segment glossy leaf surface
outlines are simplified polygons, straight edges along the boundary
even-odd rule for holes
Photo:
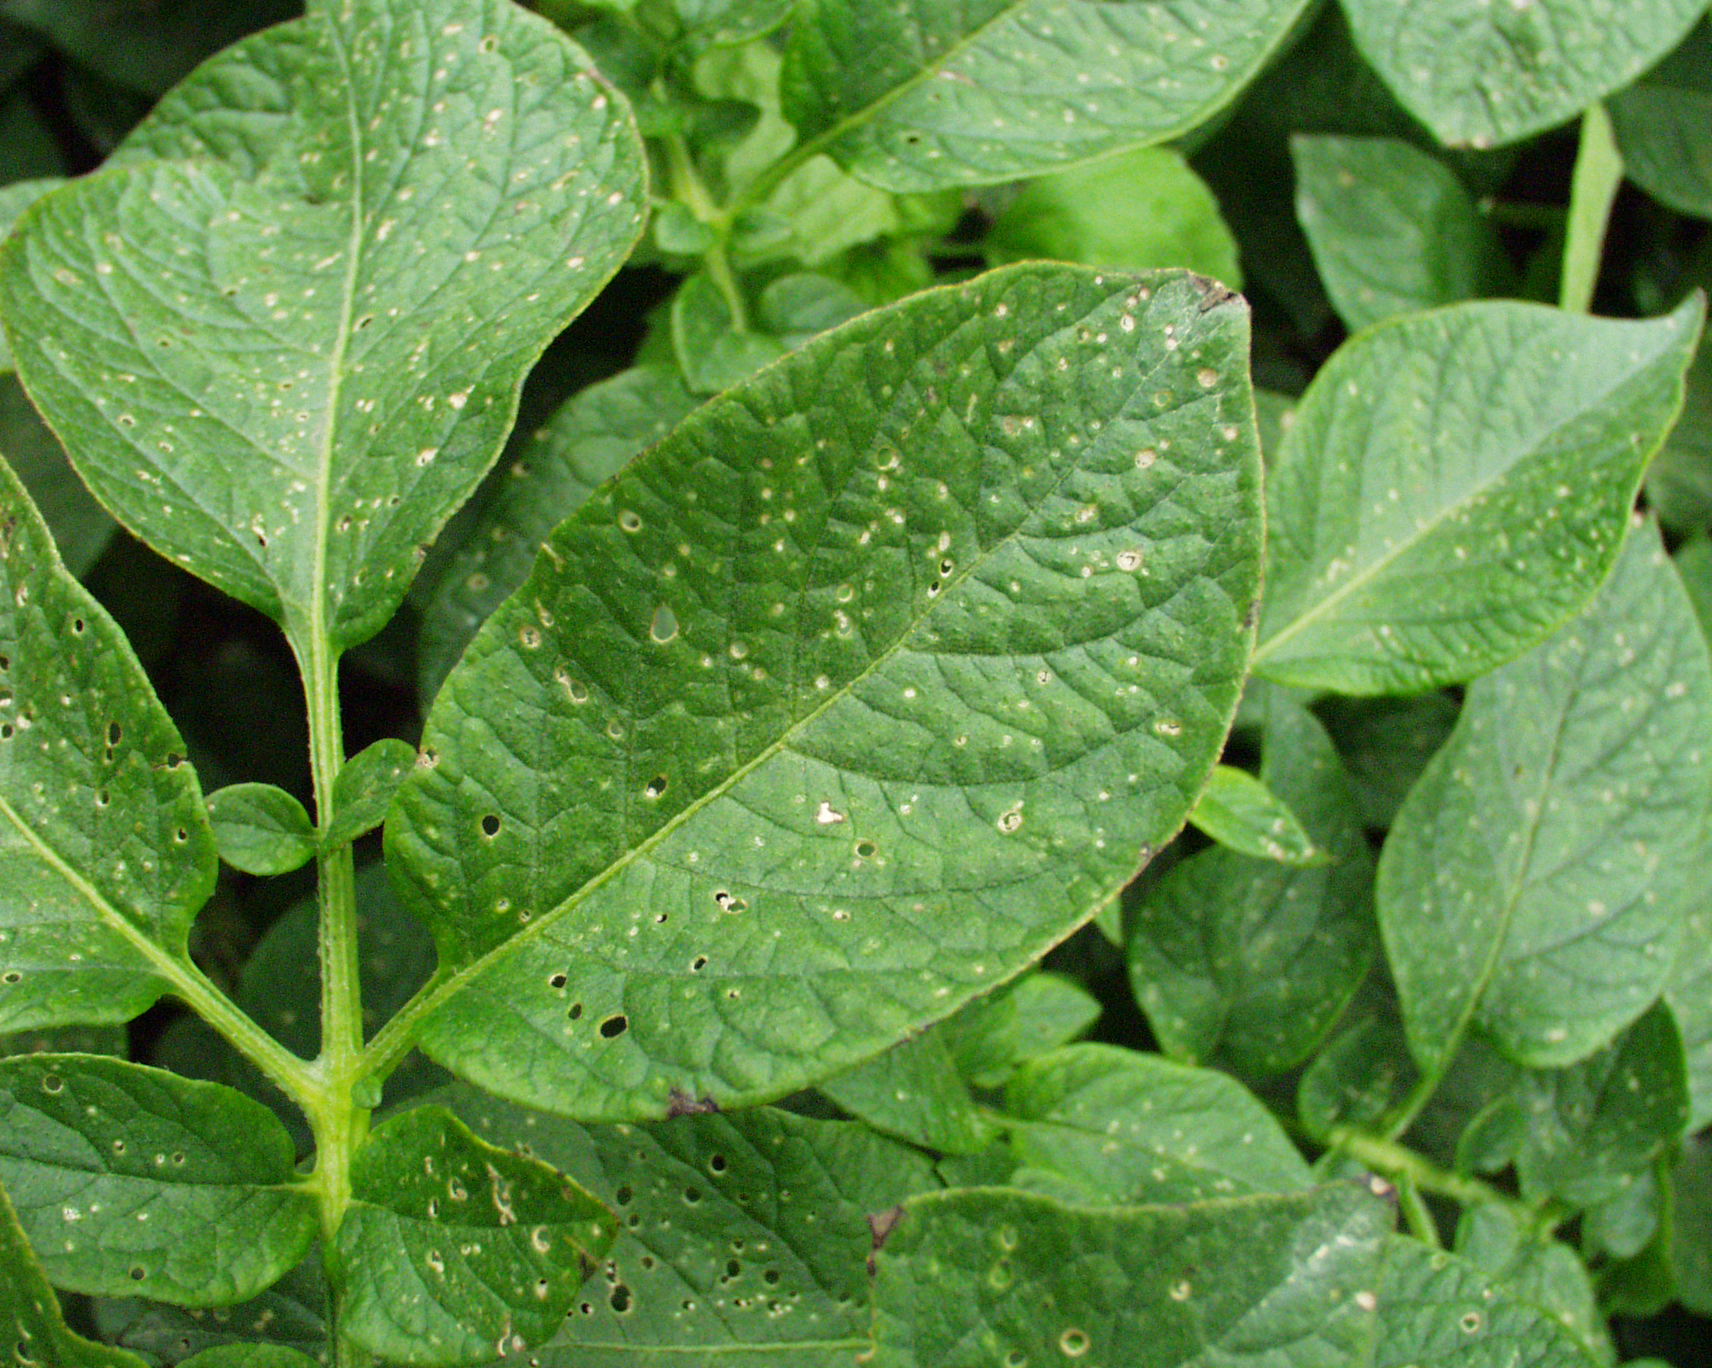
[[[1610,92],[1626,85],[1674,47],[1705,8],[1696,0],[1640,0],[1617,13],[1603,0],[1503,0],[1435,0],[1429,5],[1404,5],[1392,0],[1341,0],[1358,46],[1401,102],[1446,145],[1484,148],[1515,141],[1569,120]]]
[[[296,637],[327,635],[336,649],[370,637],[397,608],[425,544],[491,465],[514,415],[520,379],[550,339],[614,272],[640,231],[640,154],[628,114],[586,70],[587,57],[543,21],[498,0],[361,0],[249,38],[198,70],[132,137],[115,166],[40,202],[0,259],[0,298],[21,376],[92,488],[131,528],[184,567],[284,622]]]
[[[1046,1364],[1077,1359],[1142,1368],[1326,1368],[1364,1364],[1388,1212],[1352,1184],[1284,1196],[1251,1197],[1173,1207],[1072,1207],[1046,1198],[994,1189],[955,1191],[912,1199],[876,1255],[876,1368],[990,1368],[1007,1360]]]
[[[1255,669],[1274,681],[1356,694],[1407,693],[1474,678],[1537,643],[1580,608],[1609,571],[1645,464],[1676,417],[1702,313],[1697,298],[1666,318],[1613,323],[1522,304],[1476,303],[1391,321],[1349,341],[1315,377],[1274,465],[1268,494],[1269,575]]]
[[[300,1261],[317,1231],[314,1198],[296,1186],[294,1147],[283,1128],[264,1107],[228,1089],[99,1055],[31,1055],[0,1061],[0,1174],[25,1230],[56,1285],[105,1296],[136,1295],[193,1306],[235,1302],[262,1290]]]
[[[1232,99],[1283,39],[1304,7],[1303,0],[1197,0],[1169,5],[1133,0],[1091,5],[1081,0],[914,0],[878,6],[865,0],[813,0],[793,26],[784,79],[785,111],[801,133],[863,179],[897,191],[998,182],[1174,137],[1190,129]]]
[[[46,528],[5,463],[0,462],[0,866],[0,1029],[126,1021],[146,1008],[188,967],[187,940],[190,921],[214,888],[216,849],[195,775],[183,761],[184,744],[115,622],[61,566]]]
[[[1471,686],[1456,729],[1405,802],[1379,864],[1378,901],[1387,954],[1399,989],[1412,1052],[1426,1068],[1440,1064],[1471,1021],[1489,1030],[1517,1059],[1543,1066],[1568,1064],[1589,1055],[1645,1010],[1663,987],[1676,954],[1689,853],[1697,849],[1712,781],[1712,667],[1691,608],[1653,527],[1635,529],[1611,579],[1586,612],[1536,650]]]
[[[435,1058],[494,1091],[588,1118],[659,1115],[695,1104],[753,1102],[837,1071],[1005,979],[1093,914],[1179,826],[1215,758],[1236,702],[1255,587],[1257,469],[1242,305],[1187,274],[1129,278],[1042,266],[1012,268],[862,316],[702,409],[556,531],[531,579],[484,628],[443,690],[388,826],[389,864],[436,933],[442,976],[408,1028]]]

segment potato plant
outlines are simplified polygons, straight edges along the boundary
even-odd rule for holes
[[[537,0],[0,0],[0,1304],[0,1352],[21,1368],[727,1364],[896,1368],[1488,1368],[1692,1364],[1711,1304],[1712,908],[1704,886],[1712,773],[1712,371],[1699,348],[1712,239],[1712,25],[1700,0],[1447,0]]]

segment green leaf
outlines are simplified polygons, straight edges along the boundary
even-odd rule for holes
[[[1303,0],[1240,0],[1233,4],[1195,0],[1170,6],[1126,0],[1091,6],[1078,0],[910,0],[879,6],[864,0],[815,0],[803,6],[792,29],[784,76],[785,111],[803,137],[864,180],[896,191],[995,183],[1179,136],[1230,102],[1277,48],[1305,7]]]
[[[1400,101],[1446,145],[1482,148],[1514,142],[1568,121],[1611,92],[1623,88],[1677,44],[1706,7],[1697,0],[1651,0],[1627,7],[1618,22],[1604,0],[1537,0],[1523,5],[1475,0],[1437,0],[1429,7],[1400,6],[1393,0],[1342,0],[1357,44]]]
[[[1526,1117],[1526,1130],[1515,1164],[1524,1196],[1531,1200],[1552,1196],[1579,1208],[1610,1201],[1642,1177],[1656,1159],[1681,1141],[1688,1123],[1688,1100],[1681,1039],[1668,1008],[1658,1004],[1613,1043],[1586,1060],[1567,1069],[1529,1071],[1516,1102]]]
[[[910,1199],[876,1255],[874,1368],[986,1368],[1007,1363],[1055,1364],[1067,1359],[1137,1368],[1328,1368],[1364,1364],[1388,1210],[1349,1183],[1285,1196],[1256,1196],[1176,1207],[1079,1208],[1025,1193],[979,1188]]]
[[[282,1127],[265,1108],[232,1090],[99,1055],[31,1055],[0,1061],[0,1175],[51,1279],[62,1288],[108,1296],[138,1295],[193,1306],[235,1302],[264,1289],[301,1260],[317,1232],[316,1199],[295,1183],[293,1145]]]
[[[116,624],[60,564],[46,528],[5,462],[0,461],[0,866],[0,1031],[41,1026],[124,1022],[192,972],[186,948],[190,921],[212,892],[217,870],[215,846],[197,780],[183,760],[184,745]]]
[[[739,326],[731,304],[706,271],[691,276],[681,287],[672,304],[670,320],[673,349],[686,386],[697,395],[712,394],[732,387],[783,355],[787,349],[780,339]]]
[[[385,738],[370,745],[347,762],[336,777],[333,790],[334,816],[324,838],[326,845],[335,846],[352,841],[380,825],[397,790],[416,762],[416,750],[406,742],[395,738]]]
[[[1329,862],[1330,857],[1316,846],[1287,804],[1255,777],[1231,766],[1216,766],[1189,816],[1190,823],[1217,843],[1235,852],[1302,868]]]
[[[423,698],[431,698],[481,623],[525,578],[550,530],[585,502],[594,489],[667,432],[698,403],[675,376],[663,368],[638,368],[586,388],[564,403],[539,430],[513,439],[508,460],[483,487],[464,541],[449,561],[424,607],[418,678]]]
[[[1546,1310],[1574,1332],[1586,1350],[1602,1364],[1615,1363],[1615,1353],[1587,1269],[1574,1250],[1562,1242],[1525,1228],[1521,1210],[1488,1203],[1466,1209],[1456,1227],[1455,1252],[1484,1271],[1502,1290]]]
[[[1299,869],[1217,848],[1184,859],[1144,896],[1134,915],[1127,954],[1132,987],[1166,1053],[1195,1062],[1219,1061],[1246,1075],[1272,1075],[1302,1062],[1323,1039],[1368,971],[1373,954],[1372,859],[1366,848],[1348,780],[1325,733],[1308,712],[1275,690],[1266,703],[1267,735],[1261,778],[1297,815],[1332,863]]]
[[[516,412],[518,385],[542,349],[612,275],[640,233],[641,155],[629,114],[585,69],[587,57],[538,16],[479,0],[355,0],[245,40],[199,70],[130,137],[117,168],[80,180],[38,203],[0,256],[0,299],[21,377],[90,485],[128,526],[179,564],[283,622],[302,650],[307,636],[343,649],[373,635],[398,606],[426,544],[492,463]]]
[[[1263,1104],[1227,1075],[1104,1044],[1079,1044],[1033,1059],[1018,1072],[1006,1089],[1005,1108],[1012,1121],[1011,1145],[1023,1167],[1011,1184],[1045,1191],[1069,1200],[1104,1204],[1141,1202],[1179,1204],[1232,1196],[1299,1191],[1310,1184],[1308,1167]]]
[[[1682,1305],[1702,1316],[1712,1316],[1712,1140],[1702,1138],[1690,1141],[1672,1172],[1674,1214],[1671,1247]]]
[[[210,820],[221,858],[232,867],[256,875],[268,876],[289,873],[313,859],[317,850],[316,827],[297,798],[272,784],[244,783],[221,788],[207,799]]]
[[[1407,693],[1474,678],[1538,643],[1586,603],[1616,557],[1641,472],[1679,411],[1683,374],[1699,332],[1702,306],[1697,298],[1664,319],[1615,323],[1515,303],[1473,303],[1380,324],[1349,341],[1315,377],[1271,471],[1267,598],[1255,660],[1256,672],[1277,682],[1356,694]]]
[[[1440,1068],[1470,1023],[1479,1024],[1520,1062],[1557,1067],[1586,1057],[1644,1011],[1666,984],[1681,931],[1679,913],[1712,788],[1712,666],[1687,599],[1651,526],[1634,531],[1608,584],[1585,613],[1536,650],[1471,686],[1457,727],[1405,802],[1379,862],[1379,921],[1402,1003],[1411,1050],[1426,1070]]]
[[[97,504],[73,469],[59,441],[39,418],[14,375],[0,375],[0,453],[11,465],[47,523],[66,568],[78,578],[89,572],[108,544],[117,525],[108,513]]]
[[[938,1029],[902,1042],[865,1063],[821,1083],[820,1090],[846,1112],[879,1131],[945,1154],[967,1154],[983,1150],[994,1137],[994,1130],[979,1111]]]
[[[693,53],[710,47],[738,45],[763,36],[779,28],[791,14],[795,0],[670,0],[670,5],[682,27],[680,41]]]
[[[1437,159],[1397,139],[1298,135],[1291,142],[1296,178],[1296,209],[1320,275],[1341,319],[1352,332],[1399,314],[1428,309],[1501,292],[1507,272],[1495,228],[1479,214],[1471,196],[1451,170]]]
[[[41,197],[65,183],[60,177],[43,177],[0,185],[0,241],[9,236],[20,216]],[[10,347],[0,332],[0,371],[10,371],[13,367]]]
[[[1628,176],[1654,198],[1679,212],[1712,219],[1712,24],[1702,20],[1677,49],[1640,80],[1611,99],[1609,109]]]
[[[114,5],[106,0],[0,0],[0,18],[37,30],[74,59],[131,88],[151,94],[162,93],[204,59],[256,29],[290,18],[302,9],[301,0],[177,0],[168,6],[128,3]]]
[[[317,1368],[318,1361],[299,1350],[284,1345],[261,1343],[234,1343],[209,1348],[181,1361],[181,1368]]]
[[[1664,993],[1681,1030],[1686,1055],[1691,1102],[1690,1131],[1698,1131],[1712,1123],[1712,901],[1698,885],[1690,895],[1685,912],[1679,912],[1685,922],[1679,954],[1666,985]],[[1691,867],[1705,868],[1697,858]]]
[[[145,1361],[130,1352],[89,1341],[68,1328],[55,1295],[24,1234],[4,1187],[0,1187],[0,1342],[7,1344],[17,1368],[144,1368]]]
[[[489,1145],[441,1106],[422,1106],[405,1112],[379,1127],[357,1153],[351,1171],[351,1202],[337,1235],[333,1275],[341,1294],[340,1331],[358,1344],[392,1361],[429,1365],[479,1363],[539,1345],[558,1329],[577,1290],[609,1250],[616,1233],[614,1215],[574,1182],[539,1160]]]
[[[1364,827],[1389,829],[1408,792],[1453,729],[1458,711],[1455,701],[1438,692],[1402,698],[1324,698],[1315,704],[1315,712],[1331,735],[1353,784]]]
[[[852,1356],[869,1346],[869,1292],[865,1263],[875,1240],[871,1220],[938,1182],[924,1156],[853,1123],[814,1120],[767,1108],[728,1115],[687,1116],[655,1125],[589,1127],[509,1106],[464,1086],[442,1095],[484,1139],[528,1151],[576,1179],[618,1209],[624,1217],[601,1283],[592,1284],[556,1340],[534,1351],[545,1368],[661,1368],[703,1361],[787,1368],[848,1368]]]
[[[1071,1042],[1092,1027],[1102,1011],[1099,1000],[1075,979],[1057,973],[1032,972],[974,1001],[939,1026],[939,1032],[946,1040],[960,1075],[978,1087],[1001,1087],[1020,1064]]]
[[[1683,412],[1648,471],[1646,490],[1648,503],[1666,529],[1685,535],[1712,527],[1712,347],[1702,343],[1687,373]]]
[[[1235,239],[1221,216],[1215,196],[1177,152],[1162,148],[1144,148],[1032,180],[999,214],[982,245],[990,262],[996,265],[1031,258],[1048,258],[1122,270],[1185,267],[1239,289],[1243,283]]]
[[[1341,1027],[1307,1068],[1298,1084],[1297,1109],[1302,1124],[1310,1135],[1328,1144],[1335,1128],[1345,1126],[1361,1129],[1376,1128],[1401,1105],[1420,1076],[1409,1054],[1401,1023],[1392,1012],[1353,1010],[1356,1019]]]
[[[485,1088],[586,1119],[656,1116],[696,1104],[750,1104],[835,1073],[1012,976],[1094,914],[1181,825],[1234,714],[1255,587],[1258,474],[1242,304],[1190,276],[1110,277],[1066,267],[1015,267],[861,316],[694,414],[556,531],[530,581],[489,621],[443,689],[387,827],[389,866],[436,936],[442,964],[435,988],[391,1029]]]
[[[1598,1368],[1600,1362],[1556,1315],[1489,1277],[1475,1265],[1446,1252],[1433,1250],[1413,1239],[1394,1235],[1385,1247],[1384,1276],[1378,1294],[1379,1324],[1370,1368],[1415,1368],[1426,1363],[1436,1368]]]

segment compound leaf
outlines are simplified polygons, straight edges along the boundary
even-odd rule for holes
[[[189,923],[213,890],[217,869],[215,846],[197,779],[183,759],[184,744],[116,623],[61,565],[46,527],[9,468],[0,459],[0,867],[0,1032],[55,1025],[124,1022],[142,1011],[191,970],[187,948]]]
[[[1618,22],[1606,0],[1504,0],[1435,0],[1430,4],[1398,4],[1396,0],[1341,0],[1357,44],[1399,100],[1446,145],[1485,148],[1513,142],[1565,122],[1613,91],[1623,88],[1676,45],[1706,8],[1699,0],[1651,0],[1625,7]]]
[[[1477,212],[1473,199],[1452,171],[1439,160],[1398,139],[1321,136],[1293,137],[1297,213],[1325,288],[1343,322],[1352,332],[1398,314],[1434,308],[1499,292],[1504,260],[1494,227]]]
[[[812,0],[793,23],[784,76],[785,111],[801,135],[866,181],[897,191],[1004,181],[1175,137],[1198,124],[1234,98],[1288,34],[1305,7],[1304,0],[1199,0],[1163,5],[1144,0],[1091,4],[1076,0],[909,0],[879,6],[864,0]]]
[[[129,140],[116,165],[39,201],[0,255],[0,299],[21,377],[96,495],[138,534],[186,568],[282,621],[298,643],[323,636],[338,650],[369,637],[394,613],[428,541],[490,466],[514,417],[520,381],[543,347],[613,274],[640,232],[641,155],[629,112],[588,72],[586,56],[544,20],[493,0],[352,0],[244,40],[201,68]]]
[[[30,1055],[0,1061],[0,1176],[16,1205],[19,1218],[51,1279],[62,1288],[107,1296],[139,1296],[201,1307],[238,1301],[267,1287],[303,1259],[318,1229],[314,1196],[296,1185],[294,1145],[280,1123],[261,1105],[229,1089],[101,1055]]]
[[[1038,1195],[978,1188],[921,1196],[906,1202],[876,1256],[874,1368],[987,1368],[1008,1362],[1044,1364],[1079,1359],[1136,1368],[1335,1368],[1365,1364],[1388,1211],[1351,1183],[1286,1195],[1245,1197],[1174,1207],[1073,1207]]]
[[[1470,1022],[1481,1024],[1517,1060],[1540,1067],[1563,1066],[1585,1058],[1643,1012],[1663,988],[1677,951],[1688,876],[1712,789],[1712,665],[1689,603],[1652,526],[1642,526],[1631,535],[1611,579],[1586,612],[1533,652],[1470,686],[1458,726],[1406,800],[1381,856],[1378,884],[1380,922],[1413,1054],[1429,1072],[1442,1065]]]
[[[351,1204],[338,1231],[333,1275],[342,1292],[340,1327],[352,1340],[392,1361],[430,1365],[477,1363],[502,1358],[543,1342],[558,1329],[576,1292],[608,1250],[616,1233],[614,1215],[569,1179],[541,1161],[487,1144],[441,1106],[419,1106],[380,1126],[356,1155],[351,1174]]]
[[[1255,670],[1276,682],[1356,694],[1408,693],[1476,677],[1535,645],[1583,605],[1610,569],[1645,465],[1676,417],[1703,310],[1697,297],[1667,317],[1643,322],[1598,320],[1518,303],[1474,303],[1392,320],[1351,339],[1316,376],[1287,435],[1268,488],[1269,572]]]
[[[814,1120],[764,1107],[726,1116],[696,1115],[650,1125],[589,1127],[516,1108],[461,1086],[441,1094],[484,1139],[527,1151],[570,1175],[620,1211],[622,1222],[601,1282],[590,1285],[560,1335],[534,1353],[546,1368],[669,1368],[689,1362],[739,1363],[749,1368],[845,1368],[870,1342],[867,1258],[887,1213],[910,1196],[939,1186],[926,1158],[855,1123]]]
[[[404,784],[387,825],[388,864],[435,933],[442,963],[435,983],[378,1049],[416,1040],[435,1058],[494,1092],[585,1119],[634,1118],[765,1099],[839,1071],[1012,975],[1096,912],[1181,825],[1234,715],[1255,581],[1258,462],[1246,365],[1246,310],[1230,295],[1185,273],[1120,278],[1064,266],[1021,266],[915,297],[828,333],[695,414],[557,529],[528,583],[489,621],[443,689],[425,729],[424,762]]]

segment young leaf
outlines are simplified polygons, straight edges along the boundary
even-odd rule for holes
[[[1659,201],[1680,212],[1712,219],[1712,82],[1712,23],[1703,20],[1680,46],[1646,76],[1611,99],[1609,109],[1628,176]]]
[[[979,1189],[927,1195],[907,1201],[876,1255],[874,1368],[986,1368],[1005,1363],[1053,1364],[1086,1356],[1089,1363],[1161,1368],[1220,1363],[1263,1363],[1284,1368],[1352,1368],[1366,1364],[1388,1211],[1351,1183],[1282,1196],[1255,1196],[1174,1207],[1075,1207],[1026,1193]]]
[[[1081,1044],[1030,1060],[1006,1088],[1005,1109],[1012,1122],[1011,1145],[1024,1167],[1011,1183],[1078,1201],[1106,1204],[1140,1202],[1177,1204],[1245,1194],[1295,1192],[1309,1186],[1308,1167],[1263,1105],[1227,1074],[1180,1065],[1155,1056],[1100,1044]]]
[[[1584,614],[1532,653],[1471,686],[1456,730],[1406,800],[1379,862],[1379,920],[1414,1056],[1429,1072],[1443,1065],[1472,1021],[1484,1026],[1517,1060],[1545,1068],[1582,1060],[1642,1013],[1664,987],[1677,948],[1689,854],[1698,848],[1712,784],[1712,666],[1691,609],[1653,527],[1634,531],[1608,584]]]
[[[1230,850],[1300,868],[1329,862],[1330,857],[1316,846],[1287,804],[1255,777],[1231,766],[1216,766],[1190,814],[1190,823],[1216,842]]]
[[[212,892],[217,870],[215,846],[196,777],[183,758],[184,745],[116,624],[60,564],[46,528],[8,467],[0,459],[0,866],[0,1030],[127,1021],[192,974],[187,948],[189,922]]]
[[[1500,292],[1507,272],[1496,231],[1477,211],[1473,200],[1454,173],[1439,160],[1397,139],[1298,135],[1291,142],[1296,178],[1296,210],[1322,280],[1343,323],[1353,332],[1398,314],[1429,309]]]
[[[688,389],[701,396],[729,389],[785,353],[784,343],[773,336],[738,327],[732,306],[705,270],[690,277],[682,286],[672,304],[670,322],[673,350]]]
[[[1349,341],[1315,377],[1275,464],[1268,496],[1270,569],[1255,670],[1277,682],[1354,694],[1408,693],[1476,677],[1536,644],[1582,606],[1605,576],[1618,550],[1642,470],[1680,409],[1683,375],[1698,335],[1703,307],[1696,297],[1667,317],[1645,322],[1614,322],[1513,303],[1476,303],[1390,321]]]
[[[869,1061],[821,1083],[820,1090],[844,1110],[879,1131],[943,1153],[964,1154],[982,1151],[995,1136],[992,1127],[979,1111],[938,1029],[902,1042]]]
[[[323,838],[329,847],[351,841],[380,825],[398,788],[416,761],[416,752],[407,742],[394,738],[385,738],[372,744],[348,761],[336,777],[334,787],[334,818]]]
[[[1600,1368],[1600,1362],[1558,1317],[1493,1280],[1471,1263],[1408,1238],[1394,1235],[1385,1243],[1383,1280],[1378,1292],[1379,1323],[1370,1368],[1413,1368],[1426,1363],[1438,1368]]]
[[[520,381],[543,347],[610,277],[640,232],[641,154],[628,112],[585,69],[587,57],[541,18],[484,0],[353,0],[245,40],[203,67],[132,136],[120,164],[41,200],[0,255],[0,301],[22,378],[92,489],[129,527],[181,565],[282,621],[303,651],[305,635],[344,649],[372,635],[398,607],[425,544],[490,466],[514,417]]]
[[[296,869],[313,859],[318,845],[314,824],[297,798],[272,784],[242,783],[218,790],[207,799],[209,817],[221,858],[234,868],[260,876],[282,875]]]
[[[351,1203],[337,1234],[333,1276],[342,1293],[340,1330],[354,1341],[390,1361],[436,1365],[479,1363],[536,1346],[557,1331],[577,1290],[605,1255],[615,1235],[614,1216],[572,1181],[542,1162],[484,1143],[444,1108],[423,1105],[382,1124],[357,1153],[351,1172]]]
[[[294,1146],[268,1110],[230,1089],[101,1056],[34,1055],[0,1061],[0,1176],[49,1275],[58,1286],[104,1296],[136,1295],[193,1306],[235,1302],[266,1288],[302,1259],[317,1231],[314,1196],[296,1185]]]
[[[4,1187],[0,1185],[0,1341],[8,1345],[15,1363],[21,1368],[145,1368],[145,1361],[132,1353],[85,1339],[67,1327],[60,1305],[23,1232]]]
[[[1326,1034],[1366,975],[1373,955],[1372,858],[1366,849],[1347,776],[1322,728],[1301,706],[1274,689],[1266,699],[1266,740],[1261,778],[1299,817],[1331,862],[1300,869],[1218,848],[1185,859],[1144,895],[1134,917],[1128,949],[1129,976],[1138,1000],[1167,1053],[1195,1062],[1220,1061],[1247,1075],[1278,1073],[1302,1062]]]
[[[1093,914],[1180,825],[1216,756],[1235,706],[1256,569],[1258,463],[1246,369],[1246,311],[1236,299],[1184,273],[1130,279],[1043,265],[1012,268],[878,310],[824,336],[693,415],[556,531],[531,579],[486,625],[442,691],[387,828],[389,866],[435,933],[442,966],[432,989],[376,1043],[383,1056],[411,1040],[485,1088],[584,1118],[643,1117],[774,1097],[863,1058],[1015,973]]]
[[[545,425],[525,438],[513,438],[511,461],[485,484],[465,540],[447,563],[424,607],[418,670],[422,697],[431,699],[470,639],[498,604],[522,583],[552,528],[583,505],[594,489],[667,432],[699,402],[664,368],[636,368],[589,387],[562,404]]]
[[[1359,47],[1400,101],[1446,145],[1482,148],[1513,142],[1565,122],[1610,93],[1624,87],[1677,44],[1706,7],[1697,0],[1650,0],[1627,7],[1617,22],[1605,0],[1534,0],[1525,4],[1484,0],[1436,0],[1429,6],[1403,6],[1392,0],[1341,0]]]
[[[1522,1192],[1530,1201],[1551,1196],[1581,1208],[1612,1200],[1644,1174],[1658,1157],[1680,1143],[1688,1124],[1688,1099],[1681,1039],[1668,1008],[1658,1004],[1613,1043],[1567,1070],[1530,1070],[1515,1101],[1525,1118],[1524,1139],[1515,1161]]]
[[[1034,179],[1003,207],[982,245],[991,264],[1002,264],[1037,257],[1126,270],[1185,267],[1239,289],[1243,283],[1235,242],[1212,193],[1177,152],[1162,148],[1144,148]]]
[[[1191,129],[1233,99],[1285,37],[1305,7],[1304,0],[1192,1],[1168,6],[1132,0],[1090,6],[1077,0],[985,0],[949,5],[942,0],[910,0],[879,6],[864,0],[812,0],[792,27],[784,77],[785,112],[804,139],[864,180],[896,191],[995,183],[1175,137]]]
[[[925,1157],[856,1124],[813,1120],[765,1107],[728,1116],[690,1116],[648,1126],[590,1127],[518,1109],[461,1086],[442,1095],[484,1139],[530,1152],[579,1181],[621,1210],[621,1228],[601,1283],[591,1285],[559,1336],[533,1353],[546,1368],[667,1368],[688,1363],[788,1364],[790,1368],[845,1368],[870,1342],[869,1288],[865,1264],[886,1214],[911,1195],[939,1186]]]

